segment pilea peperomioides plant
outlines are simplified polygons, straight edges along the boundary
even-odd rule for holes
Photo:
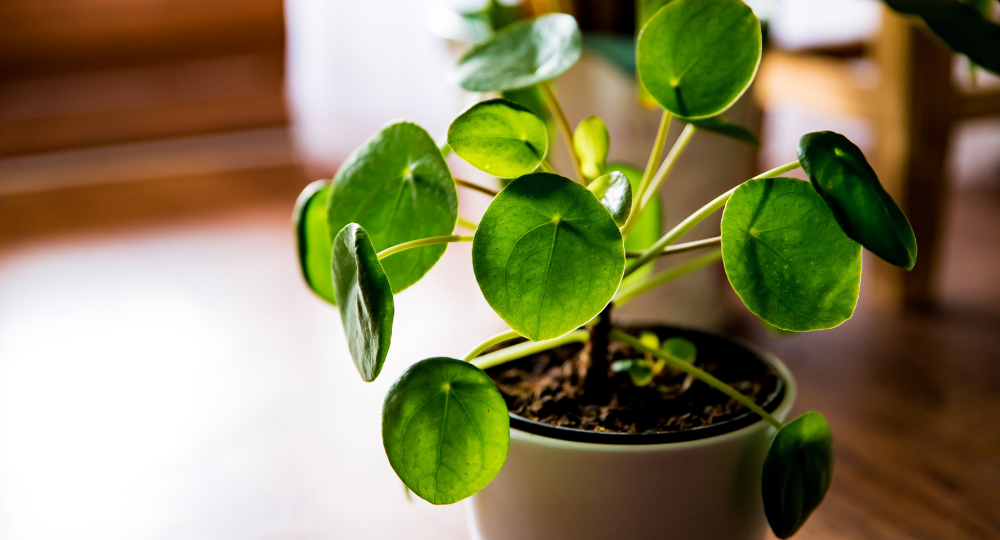
[[[694,345],[679,338],[663,342],[613,329],[612,308],[683,274],[721,260],[732,287],[752,313],[779,329],[800,332],[832,328],[851,318],[859,295],[862,246],[894,265],[912,269],[917,247],[907,219],[882,187],[862,153],[848,139],[829,131],[802,136],[797,160],[759,175],[720,195],[660,237],[658,192],[691,138],[702,129],[756,143],[753,134],[719,116],[750,86],[761,56],[760,23],[751,9],[740,0],[673,0],[649,17],[637,39],[637,66],[646,91],[663,109],[661,122],[645,172],[606,165],[609,137],[603,121],[591,116],[571,131],[549,82],[574,64],[581,52],[581,36],[572,16],[555,14],[512,24],[464,54],[452,75],[463,88],[477,92],[501,92],[528,88],[540,91],[572,157],[575,180],[556,174],[546,159],[550,149],[546,123],[524,106],[499,98],[478,102],[453,120],[446,139],[450,150],[480,170],[510,181],[499,193],[453,177],[439,148],[424,130],[408,121],[390,124],[355,151],[342,165],[333,181],[313,183],[301,196],[295,214],[300,261],[306,281],[316,294],[339,307],[351,354],[364,381],[377,378],[390,348],[394,296],[427,274],[450,242],[472,242],[473,271],[486,300],[511,330],[489,338],[462,359],[432,358],[414,363],[389,390],[384,402],[382,429],[384,447],[393,469],[410,490],[433,504],[456,503],[486,486],[503,467],[511,433],[504,399],[483,369],[567,343],[586,342],[591,355],[582,400],[605,401],[611,371],[628,371],[640,386],[668,365],[730,396],[778,429],[764,464],[762,488],[767,518],[778,537],[792,536],[824,497],[832,472],[832,437],[823,416],[811,411],[784,425],[743,394],[696,366]],[[492,195],[492,201],[478,225],[458,217],[457,185]],[[721,236],[678,244],[686,232],[721,209]],[[692,250],[706,250],[706,254],[657,274],[650,274],[653,260]],[[610,341],[620,341],[646,357],[608,365]],[[673,148],[660,160],[671,118],[687,124]],[[529,341],[479,357],[488,348],[520,336]],[[810,181],[780,176],[801,166]],[[475,231],[472,235],[456,234],[456,225]]]

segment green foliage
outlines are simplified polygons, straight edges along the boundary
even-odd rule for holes
[[[923,19],[929,29],[956,52],[963,54],[976,64],[996,74],[1000,74],[1000,26],[988,20],[973,6],[956,0],[882,0],[891,8],[902,13],[917,16]]]
[[[662,348],[665,352],[687,363],[693,363],[697,354],[697,348],[692,342],[686,339],[678,337],[668,338],[663,344]]]
[[[785,330],[804,331],[833,328],[851,317],[858,299],[861,274],[860,246],[844,234],[827,205],[808,182],[789,178],[769,178],[748,181],[738,187],[726,205],[721,224],[723,261],[730,283],[749,310],[772,325]]]
[[[573,139],[574,150],[580,161],[583,173],[589,179],[594,179],[601,175],[606,167],[606,163],[610,142],[609,134],[605,123],[598,116],[591,116],[581,121],[574,132]]]
[[[539,166],[547,153],[548,135],[544,122],[523,106],[504,99],[492,99],[475,104],[460,115],[451,124],[448,131],[448,143],[455,153],[480,170],[499,177],[514,177],[529,173]]]
[[[616,373],[623,372],[627,372],[635,386],[642,387],[646,386],[651,383],[654,378],[653,370],[649,361],[644,358],[632,359],[618,360],[611,363],[611,370]]]
[[[363,380],[369,382],[375,380],[381,370],[390,346],[394,306],[393,296],[389,282],[366,231],[359,224],[352,223],[343,227],[333,241],[332,271],[336,292],[336,301],[353,360]]]
[[[397,122],[386,127],[350,155],[340,168],[334,180],[327,211],[330,231],[339,231],[349,223],[357,223],[366,229],[376,252],[414,239],[451,234],[457,221],[457,195],[454,180],[438,148],[426,131],[411,122]],[[417,281],[441,258],[446,246],[441,244],[406,251],[385,261],[384,268],[394,292],[398,293]]]
[[[563,14],[549,14],[530,20],[513,23],[497,33],[487,42],[475,46],[462,56],[450,75],[464,89],[478,92],[505,91],[528,87],[553,79],[566,71],[579,59],[582,40],[576,21],[572,16]]]
[[[916,239],[907,218],[883,187],[860,149],[842,135],[828,131],[805,134],[800,140],[798,150],[799,159],[813,186],[828,204],[834,216],[846,234],[866,248],[891,264],[911,270],[916,262],[917,250]]]
[[[823,416],[816,412],[808,412],[781,427],[771,444],[763,466],[762,488],[765,513],[772,530],[777,537],[784,539],[794,535],[823,500],[832,479],[833,463],[832,433]]]
[[[637,47],[637,64],[641,80],[649,92],[661,106],[676,115],[691,118],[714,116],[724,111],[745,91],[754,77],[761,54],[761,39],[760,24],[752,9],[740,0],[674,0],[658,11],[646,23],[639,35]]]
[[[510,183],[492,202],[482,218],[473,242],[472,259],[475,276],[488,303],[512,329],[534,341],[556,338],[589,321],[609,303],[620,283],[624,269],[624,249],[621,233],[610,214],[586,188],[561,176],[534,172]]]
[[[629,180],[622,172],[609,172],[590,183],[587,187],[600,201],[603,206],[608,210],[619,227],[623,226],[630,214],[632,202],[632,191]]]
[[[331,236],[327,222],[327,202],[330,190],[330,183],[321,180],[312,183],[302,191],[293,210],[293,226],[295,231],[297,253],[301,271],[307,284],[316,295],[333,304],[337,304],[332,279],[331,264]]]
[[[452,358],[431,358],[415,363],[389,389],[383,406],[382,425],[383,444],[391,466],[399,477],[415,494],[434,504],[450,504],[461,500],[484,488],[499,472],[506,458],[509,444],[509,421],[506,405],[500,393],[486,374],[473,365]]]
[[[647,206],[642,214],[638,217],[625,239],[625,247],[626,251],[638,252],[647,249],[657,241],[662,233],[663,212],[660,197],[654,197]],[[629,180],[633,195],[637,190],[642,180],[642,171],[629,165],[623,164],[612,164],[607,168],[607,172],[620,172],[626,175]],[[646,265],[624,279],[622,284],[622,288],[632,283],[644,280],[654,270],[653,265]]]
[[[677,118],[683,122],[692,124],[700,130],[714,133],[728,137],[755,146],[760,146],[760,141],[754,132],[741,125],[727,121],[722,115],[718,115],[699,119]]]

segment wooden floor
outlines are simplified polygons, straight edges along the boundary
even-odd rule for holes
[[[386,388],[409,363],[429,355],[458,355],[501,326],[480,295],[470,269],[468,245],[454,245],[425,280],[397,297],[396,333],[384,373],[374,384],[361,383],[349,359],[335,310],[312,297],[298,278],[289,223],[294,190],[278,190],[268,200],[178,221],[161,218],[66,232],[62,229],[10,238],[0,246],[0,537],[6,540],[99,538],[103,540],[216,539],[467,539],[463,505],[440,507],[407,500],[383,453],[379,432],[380,404]],[[1000,287],[1000,199],[995,193],[960,193],[953,214],[941,311],[905,317],[882,313],[864,301],[855,318],[836,330],[776,339],[748,322],[743,333],[778,353],[792,368],[801,386],[798,410],[820,409],[833,425],[837,465],[829,498],[797,539],[983,539],[1000,537]]]

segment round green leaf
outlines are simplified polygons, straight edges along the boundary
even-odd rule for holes
[[[599,177],[590,183],[587,187],[600,201],[603,206],[608,210],[619,227],[624,225],[631,211],[632,199],[632,189],[628,178],[623,173],[615,171]]]
[[[331,263],[331,237],[327,221],[327,202],[331,185],[326,181],[321,180],[308,185],[300,195],[293,210],[293,225],[296,236],[296,248],[302,274],[308,286],[316,295],[333,304],[337,304],[332,280]]]
[[[610,137],[605,123],[598,116],[590,116],[580,122],[574,133],[573,140],[574,149],[579,159],[584,175],[589,179],[594,179],[601,175],[606,166],[606,159],[609,151]]]
[[[762,479],[762,489],[765,513],[774,534],[779,538],[785,539],[794,535],[823,500],[831,482],[833,467],[833,455],[832,434],[823,416],[816,412],[807,412],[782,427],[773,439],[764,463]]]
[[[910,270],[914,266],[917,254],[917,245],[913,231],[905,215],[888,193],[883,188],[874,171],[859,148],[842,135],[828,131],[805,134],[800,140],[798,150],[799,159],[813,186],[828,204],[834,216],[846,234],[876,255],[890,263]]]
[[[678,337],[674,337],[666,340],[662,345],[662,349],[669,354],[685,362],[690,363],[694,362],[697,354],[697,348],[692,342],[686,339]]]
[[[761,55],[761,38],[760,23],[750,7],[740,0],[674,0],[653,15],[639,33],[637,48],[637,64],[640,77],[647,90],[662,107],[677,115],[690,118],[713,116],[722,112],[735,102],[753,80]]]
[[[452,234],[457,222],[457,195],[454,180],[438,147],[426,131],[411,122],[398,122],[385,128],[350,155],[338,170],[328,204],[329,231],[339,231],[349,223],[357,223],[366,229],[376,252],[405,242],[421,238]],[[438,261],[444,252],[446,243],[407,250],[386,260],[384,268],[394,292],[399,292],[416,282]]]
[[[626,251],[638,252],[646,249],[653,245],[660,237],[662,233],[663,212],[659,197],[654,197],[646,207],[643,212],[637,219],[625,239],[625,247]],[[621,172],[627,176],[633,193],[638,189],[642,178],[642,171],[629,165],[621,164],[612,164],[607,168],[607,172]],[[654,265],[650,264],[644,266],[631,274],[623,280],[622,288],[630,283],[643,281],[654,269]]]
[[[480,170],[499,177],[516,177],[531,172],[539,165],[546,155],[548,144],[548,135],[545,123],[525,107],[504,99],[492,99],[477,103],[458,116],[451,124],[448,131],[448,143],[456,154]]]
[[[760,141],[754,132],[742,125],[730,122],[721,115],[698,119],[678,118],[682,122],[692,124],[700,130],[715,133],[727,137],[755,146],[760,146]]]
[[[624,269],[624,250],[622,236],[614,220],[593,194],[581,185],[554,174],[536,173],[524,176],[512,182],[491,202],[474,236],[472,258],[475,276],[488,303],[512,329],[534,341],[556,338],[589,321],[610,302],[620,283]]]
[[[511,24],[496,34],[488,42],[475,46],[462,56],[451,73],[451,78],[466,90],[479,92],[504,91],[527,87],[556,78],[570,68],[580,57],[582,38],[575,19],[569,15],[557,13]]]
[[[352,223],[343,227],[333,241],[332,256],[332,267],[337,303],[353,360],[363,380],[367,382],[373,381],[380,372],[390,346],[394,306],[392,291],[387,277],[365,230],[358,224]]]
[[[748,180],[736,190],[726,205],[721,224],[723,262],[731,285],[751,312],[782,330],[809,331],[835,327],[851,317],[858,299],[861,275],[860,246],[844,234],[824,201],[807,182],[789,178]]]
[[[382,432],[383,444],[391,466],[402,481],[417,495],[434,504],[451,504],[472,495],[488,485],[501,469],[506,459],[510,436],[508,411],[503,397],[486,374],[472,364],[449,358],[431,358],[415,363],[395,382],[386,395],[382,416]]]

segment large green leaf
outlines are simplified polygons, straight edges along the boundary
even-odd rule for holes
[[[629,180],[624,173],[615,171],[601,176],[590,183],[587,187],[601,202],[604,207],[608,210],[619,227],[624,225],[631,211],[632,199],[632,191]]]
[[[391,287],[381,264],[365,230],[357,224],[352,223],[343,227],[334,239],[332,269],[336,292],[336,300],[352,357],[363,380],[370,383],[378,376],[389,350],[394,312],[394,303]]]
[[[922,18],[929,29],[948,45],[953,51],[966,55],[973,63],[1000,75],[1000,26],[985,19],[975,7],[959,0],[883,0],[888,6],[897,11]]]
[[[579,123],[573,135],[573,142],[574,150],[579,159],[583,173],[589,179],[594,179],[601,175],[606,167],[606,159],[609,151],[610,137],[605,123],[598,116],[590,116]]]
[[[293,225],[296,236],[296,248],[301,271],[307,284],[316,295],[330,303],[337,304],[332,280],[331,263],[331,247],[332,241],[327,221],[327,203],[330,190],[329,182],[321,180],[308,185],[300,195],[293,210]]]
[[[509,443],[509,417],[504,399],[491,380],[482,370],[468,363],[449,358],[431,358],[415,363],[389,389],[383,406],[382,423],[383,444],[391,466],[402,481],[417,495],[434,504],[451,504],[472,495],[486,486],[501,469],[506,459]]]
[[[387,126],[349,156],[336,174],[328,206],[329,231],[338,231],[349,223],[357,223],[366,229],[377,252],[401,243],[421,238],[451,234],[457,222],[457,195],[454,180],[435,142],[421,127],[409,122],[399,122]],[[416,282],[435,264],[445,251],[446,243],[407,250],[385,261],[384,267],[394,292],[399,292]]]
[[[835,218],[847,235],[878,256],[894,265],[909,269],[915,264],[917,253],[916,239],[907,218],[883,187],[860,149],[842,135],[828,131],[805,134],[800,140],[798,148],[799,159],[813,186],[828,204]]]
[[[456,154],[480,170],[499,177],[514,177],[529,173],[539,165],[547,153],[548,135],[544,122],[523,106],[504,99],[493,99],[477,103],[458,116],[451,124],[448,131],[448,143]]]
[[[534,19],[513,23],[496,34],[488,42],[475,46],[462,56],[451,73],[451,77],[466,90],[482,92],[511,90],[530,86],[556,78],[570,68],[580,57],[582,38],[577,24],[573,16],[562,14],[549,14]]]
[[[625,251],[636,252],[645,250],[654,244],[662,234],[663,213],[660,198],[653,197],[640,216],[636,220],[625,239]],[[628,177],[633,194],[638,190],[642,177],[642,171],[632,166],[624,164],[611,164],[606,170],[610,172],[621,172]],[[648,264],[634,272],[623,280],[622,288],[630,283],[642,281],[654,270],[654,265]]]
[[[679,121],[692,124],[700,130],[714,133],[728,137],[755,146],[760,146],[760,141],[754,132],[739,124],[730,122],[721,115],[698,119],[678,118]]]
[[[723,262],[731,285],[751,312],[782,330],[809,331],[835,327],[851,317],[858,299],[861,275],[861,247],[843,232],[826,204],[808,182],[789,178],[771,178],[748,181],[738,187],[726,205],[721,224]]]
[[[782,427],[773,439],[764,463],[762,479],[762,490],[765,512],[772,530],[777,537],[784,539],[794,535],[823,500],[831,482],[833,467],[833,456],[832,433],[823,416],[816,412],[807,412]]]
[[[620,283],[624,269],[624,250],[622,236],[614,220],[594,195],[581,185],[555,174],[533,173],[513,181],[493,200],[484,215],[474,237],[472,255],[475,276],[488,303],[515,331],[534,341],[556,338],[589,321],[610,302]]]
[[[637,48],[637,64],[642,83],[659,104],[676,115],[691,118],[713,116],[727,109],[746,89],[754,77],[761,54],[761,40],[760,23],[750,7],[740,0],[674,0],[655,13],[640,31]]]

